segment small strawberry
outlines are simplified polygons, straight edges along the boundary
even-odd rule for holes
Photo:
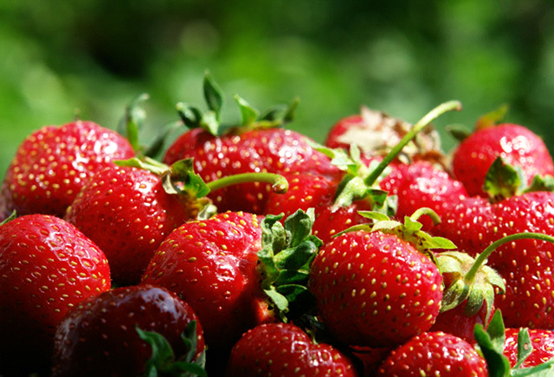
[[[529,342],[528,347],[531,347],[531,352],[521,364],[521,368],[533,367],[544,363],[554,358],[555,349],[554,340],[554,332],[550,330],[529,329],[528,332]],[[518,349],[519,345],[519,338],[523,337],[522,333],[527,329],[505,328],[505,341],[503,353],[509,360],[511,367],[515,367],[519,359],[519,353]]]
[[[201,326],[196,315],[189,305],[167,289],[145,285],[116,288],[82,302],[61,321],[56,331],[54,360],[52,372],[54,376],[140,376],[147,373],[157,372],[172,375],[178,374],[177,366],[171,364],[173,359],[180,360],[182,356],[188,355],[187,368],[202,356],[204,349],[204,341]],[[155,359],[151,360],[151,356],[156,357],[160,347],[167,343],[174,350],[175,355],[162,350],[161,361]]]
[[[397,345],[430,328],[439,312],[442,300],[442,278],[438,268],[430,258],[432,248],[450,248],[455,247],[446,240],[433,238],[418,229],[422,225],[408,217],[404,225],[391,220],[381,213],[367,214],[378,219],[371,229],[368,225],[354,226],[352,232],[348,229],[323,247],[311,266],[309,286],[317,301],[318,313],[330,333],[342,343],[355,346],[385,347]]]
[[[61,219],[48,215],[34,214],[19,217],[0,226],[0,324],[0,337],[3,341],[0,348],[0,371],[2,375],[15,375],[32,373],[28,369],[41,369],[50,362],[42,360],[49,357],[56,327],[65,314],[85,299],[110,289],[110,271],[105,255],[95,244],[72,225]]]
[[[470,196],[488,196],[483,188],[487,172],[494,161],[499,157],[503,158],[508,164],[520,167],[528,184],[532,182],[533,177],[537,175],[542,176],[548,175],[553,176],[554,169],[553,160],[544,142],[541,138],[525,127],[520,125],[505,123],[506,124],[479,126],[472,134],[462,141],[453,153],[452,168],[455,177],[463,183]]]
[[[441,332],[425,332],[414,337],[396,349],[387,357],[378,370],[378,375],[391,377],[426,376],[466,377],[475,376],[488,377],[488,372],[486,362],[476,351],[472,345],[458,337]]]
[[[279,323],[261,324],[246,332],[238,342],[233,347],[226,371],[226,376],[288,376],[292,377],[307,376],[358,376],[352,361],[344,354],[329,344],[315,344],[302,329],[292,324]]]
[[[195,162],[195,170],[207,183],[226,176],[250,172],[266,172],[284,174],[297,171],[304,172],[313,171],[332,175],[339,173],[338,169],[330,164],[328,159],[321,153],[313,149],[307,142],[309,138],[295,131],[284,129],[283,125],[291,120],[297,104],[295,101],[283,114],[273,111],[260,117],[258,112],[237,95],[235,98],[241,110],[242,118],[242,125],[224,126],[219,123],[219,117],[223,100],[222,94],[208,75],[204,79],[205,96],[210,110],[203,114],[198,109],[184,106],[180,113],[186,125],[192,128],[180,136],[167,150],[163,160],[168,165],[185,158],[193,158]],[[262,183],[250,183],[222,189],[213,192],[209,196],[220,210],[242,211],[259,214],[263,212],[270,187]]]
[[[5,219],[15,210],[18,215],[41,213],[63,217],[66,210],[92,173],[112,164],[112,160],[130,158],[134,156],[133,148],[125,138],[115,132],[90,121],[75,121],[59,126],[46,126],[34,132],[25,139],[19,147],[8,169],[0,191],[0,219]]]

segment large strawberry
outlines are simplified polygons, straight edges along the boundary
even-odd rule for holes
[[[332,335],[346,345],[378,347],[395,346],[430,328],[440,310],[443,290],[441,273],[430,257],[432,248],[453,248],[452,244],[446,240],[433,238],[419,230],[420,224],[409,218],[402,224],[390,220],[386,216],[374,213],[378,220],[373,226],[355,226],[353,231],[347,230],[324,246],[313,262],[310,273],[310,288],[317,300],[318,314]]]
[[[455,336],[440,332],[425,332],[416,336],[396,349],[387,357],[378,370],[378,375],[392,377],[427,376],[466,377],[477,376],[485,377],[489,376],[486,361],[479,355],[471,344]]]
[[[41,213],[63,217],[66,209],[71,203],[91,174],[111,164],[113,159],[126,159],[134,156],[133,148],[125,138],[111,130],[89,121],[75,121],[59,126],[46,126],[34,132],[25,139],[19,147],[8,169],[0,191],[0,219],[4,219],[15,210],[18,215]]]
[[[188,354],[189,361],[184,361],[186,369],[200,357],[204,350],[204,342],[201,324],[191,307],[167,289],[145,285],[117,288],[88,299],[77,306],[60,322],[55,335],[55,351],[53,361],[53,376],[139,376],[153,372],[172,375],[180,373],[172,360],[180,360]],[[173,355],[160,353],[160,347],[167,343],[174,350]],[[156,359],[159,352],[161,359]]]
[[[245,333],[232,349],[226,372],[227,376],[287,376],[291,377],[310,376],[358,376],[357,372],[351,360],[344,354],[329,344],[313,342],[309,336],[300,328],[292,324],[277,323],[259,325]]]
[[[323,154],[315,150],[307,143],[308,137],[294,131],[283,128],[283,124],[290,121],[296,105],[294,102],[284,115],[274,111],[262,116],[242,99],[236,96],[242,115],[242,124],[229,127],[220,124],[219,119],[223,98],[215,83],[206,75],[204,81],[205,95],[210,110],[202,115],[198,109],[191,107],[184,107],[181,113],[186,125],[193,128],[180,136],[169,148],[164,157],[164,162],[170,165],[176,161],[186,158],[193,158],[195,162],[195,171],[207,182],[231,175],[249,172],[267,172],[283,174],[296,171],[305,172],[311,171],[334,174],[339,172]],[[209,196],[221,211],[229,210],[236,211],[240,210],[253,213],[262,214],[270,188],[266,183],[252,183],[221,189],[213,192]]]
[[[89,239],[68,222],[53,216],[36,214],[19,217],[0,226],[0,324],[0,337],[2,341],[0,348],[0,371],[4,376],[44,372],[33,370],[47,367],[56,327],[65,314],[85,299],[110,289],[110,270],[104,253]]]
[[[520,125],[507,123],[497,125],[493,124],[485,124],[479,122],[474,132],[462,141],[453,154],[452,166],[455,177],[463,183],[469,195],[487,196],[483,187],[488,170],[497,157],[501,157],[508,163],[521,168],[527,183],[530,183],[535,175],[543,176],[548,175],[553,176],[554,170],[553,160],[543,140],[526,127]]]

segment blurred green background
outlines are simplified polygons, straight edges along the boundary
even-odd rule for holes
[[[296,120],[289,127],[322,142],[329,127],[343,116],[358,113],[361,104],[413,122],[441,102],[457,99],[463,103],[464,111],[445,115],[435,123],[443,137],[443,147],[447,152],[456,142],[443,131],[447,124],[461,124],[471,128],[479,116],[506,104],[511,106],[505,120],[526,125],[543,136],[553,155],[554,97],[554,1],[542,0],[353,1],[309,0],[282,1],[104,0],[28,0],[0,2],[0,179],[4,173],[17,147],[26,135],[44,125],[67,123],[78,116],[114,129],[130,100],[144,92],[149,93],[146,139],[152,137],[160,127],[176,120],[175,103],[183,101],[204,107],[202,95],[202,77],[207,68],[226,94],[225,119],[230,122],[240,118],[232,97],[236,92],[260,110],[300,97]]]

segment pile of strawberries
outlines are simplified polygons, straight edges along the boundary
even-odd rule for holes
[[[180,135],[168,147],[158,140],[147,148],[138,143],[140,127],[145,121],[140,98],[127,108],[121,134],[86,120],[44,127],[29,135],[17,150],[0,189],[0,362],[0,375],[103,376],[107,375],[312,376],[532,376],[553,374],[554,336],[553,242],[554,228],[553,160],[542,139],[523,126],[499,122],[499,111],[479,118],[472,132],[456,134],[462,139],[451,155],[444,154],[432,122],[446,112],[462,108],[457,101],[442,103],[413,125],[369,108],[336,122],[321,145],[286,126],[293,118],[298,101],[260,113],[239,96],[234,96],[241,114],[240,124],[226,125],[220,121],[224,97],[208,74],[203,81],[207,110],[187,104],[178,104]]]

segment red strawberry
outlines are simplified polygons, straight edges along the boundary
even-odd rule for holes
[[[484,301],[482,306],[477,313],[470,315],[464,314],[468,304],[467,300],[452,309],[444,312],[440,312],[431,328],[428,330],[431,332],[440,331],[454,335],[472,344],[476,343],[474,336],[474,328],[476,324],[480,324],[486,327],[494,311],[488,310],[488,304]]]
[[[56,329],[53,376],[140,376],[148,372],[147,363],[153,353],[151,346],[142,337],[136,328],[144,332],[155,332],[164,337],[175,352],[174,358],[179,359],[188,352],[182,338],[191,322],[196,322],[195,329],[190,335],[192,361],[196,360],[204,350],[204,342],[201,325],[191,307],[167,289],[144,285],[117,288],[88,299],[67,314]],[[157,368],[166,367],[157,364]]]
[[[95,242],[105,253],[110,265],[113,279],[120,284],[128,285],[138,283],[156,249],[169,233],[192,217],[193,209],[188,209],[180,203],[179,196],[168,194],[164,189],[160,177],[144,169],[129,167],[119,167],[114,165],[96,173],[93,177],[83,188],[68,210],[65,219],[74,225]]]
[[[379,376],[399,377],[418,376],[459,376],[463,377],[478,376],[487,377],[488,373],[486,362],[476,351],[472,345],[458,337],[441,332],[425,332],[416,336],[393,351],[386,359],[378,370]]]
[[[56,326],[66,313],[85,299],[110,289],[110,270],[104,254],[95,244],[72,225],[54,216],[34,214],[19,217],[0,226],[0,324],[0,337],[3,341],[0,350],[0,372],[4,375],[20,374],[23,370],[39,368],[41,363],[48,364],[44,359],[49,357]]]
[[[228,376],[357,376],[357,373],[350,359],[345,355],[329,344],[315,344],[302,329],[292,324],[276,323],[259,325],[245,333],[232,349],[226,372]]]
[[[415,225],[410,222],[404,225],[386,219],[373,225],[372,231],[364,230],[345,232],[324,246],[313,262],[310,273],[310,289],[316,297],[319,315],[331,334],[344,344],[358,346],[383,347],[394,346],[430,328],[439,312],[442,299],[442,277],[436,265],[425,255],[416,248],[417,243],[425,249],[435,247],[434,242],[444,242],[439,240],[431,240],[420,231],[410,231]],[[451,247],[448,242],[442,247]]]
[[[501,124],[483,128],[479,128],[471,135],[462,141],[455,151],[453,157],[453,170],[455,177],[463,183],[469,195],[487,196],[483,188],[488,170],[497,157],[501,157],[508,163],[521,168],[529,185],[535,175],[553,175],[554,169],[553,160],[545,144],[541,138],[525,127],[514,124]]]
[[[546,362],[554,357],[554,332],[551,330],[544,330],[532,329],[528,331],[532,349],[531,353],[520,366],[521,368],[532,367]],[[509,360],[511,367],[515,367],[518,360],[518,336],[521,329],[513,328],[505,328],[505,341],[503,353]]]
[[[9,167],[0,191],[0,219],[4,219],[15,210],[18,215],[41,213],[63,217],[66,210],[92,173],[112,164],[112,160],[130,158],[134,156],[133,149],[127,140],[115,132],[88,121],[76,121],[59,126],[46,126],[28,136],[19,147]]]
[[[292,105],[285,116],[276,119],[273,112],[270,117],[258,118],[258,112],[241,99],[236,97],[243,115],[243,121],[241,125],[226,128],[218,124],[221,102],[214,103],[213,98],[222,98],[220,94],[208,76],[204,82],[207,103],[212,108],[201,118],[200,111],[195,110],[196,117],[192,120],[182,113],[186,124],[194,128],[180,136],[168,149],[163,160],[168,165],[185,158],[193,158],[195,162],[194,169],[207,183],[223,177],[248,172],[267,172],[283,174],[296,171],[305,172],[313,171],[323,173],[337,174],[339,170],[330,164],[325,155],[313,149],[308,142],[309,138],[297,132],[280,127],[288,121],[296,103]],[[209,195],[219,210],[243,211],[259,214],[263,212],[270,186],[262,183],[250,183],[217,190]],[[195,108],[186,108],[189,112]]]
[[[270,316],[264,294],[259,284],[260,277],[257,272],[257,253],[261,248],[261,230],[258,218],[254,214],[245,213],[225,212],[205,220],[187,222],[172,232],[159,247],[147,268],[141,282],[166,287],[175,292],[193,307],[203,326],[207,344],[212,348],[231,345],[239,338],[242,333]]]

